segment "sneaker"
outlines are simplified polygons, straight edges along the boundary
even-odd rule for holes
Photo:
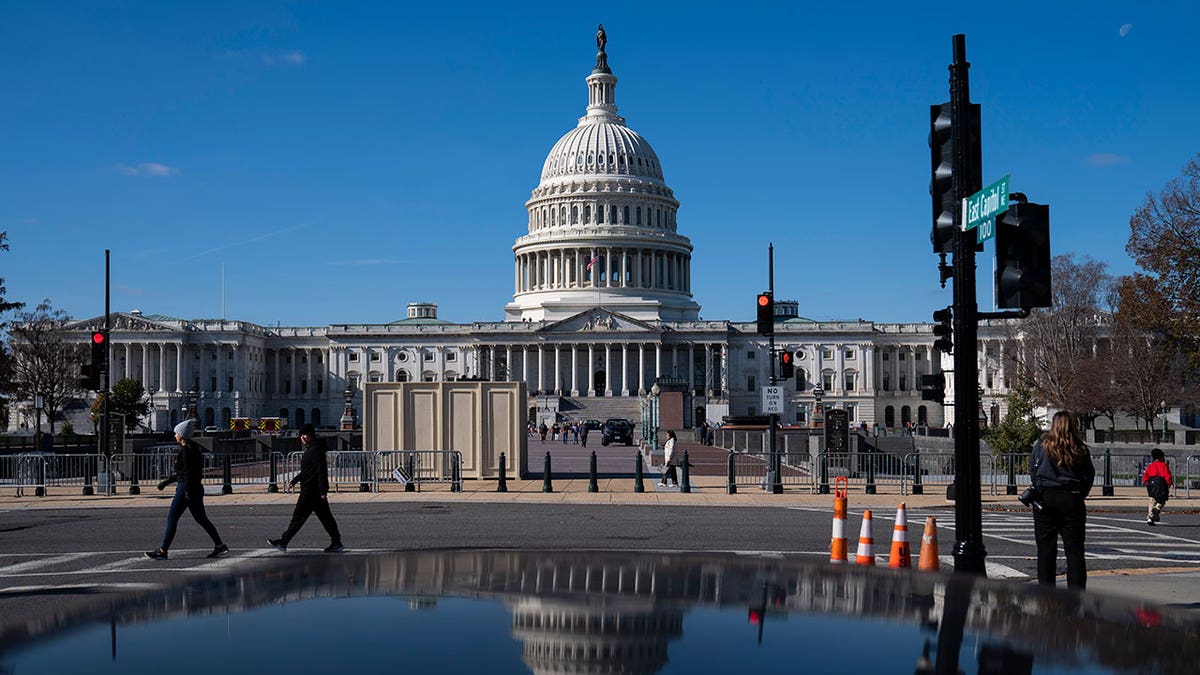
[[[329,553],[339,553],[344,552],[345,548],[341,543],[334,543],[323,549],[324,552]]]
[[[1153,526],[1155,525],[1155,521],[1152,517],[1148,517],[1146,520],[1146,524],[1149,526]]]
[[[666,483],[664,482],[660,482],[656,484],[658,485],[656,486],[663,487],[668,487]]]
[[[1152,517],[1153,521],[1156,523],[1160,522],[1160,514],[1158,513],[1154,513]]]
[[[283,552],[287,552],[287,546],[282,539],[267,539],[268,544],[277,550]]]
[[[159,548],[152,551],[145,552],[145,555],[149,558],[156,560],[168,560],[168,554],[166,550]]]
[[[227,554],[231,551],[228,546],[224,544],[220,544],[215,546],[213,551],[205,557],[210,558],[218,558]]]

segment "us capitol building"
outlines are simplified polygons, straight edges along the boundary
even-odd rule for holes
[[[761,412],[761,387],[769,383],[771,368],[767,338],[757,335],[754,321],[702,320],[691,290],[693,244],[678,226],[679,202],[666,182],[658,154],[618,113],[615,96],[617,80],[608,65],[602,27],[595,66],[586,78],[587,108],[577,124],[552,146],[528,202],[527,231],[513,243],[513,300],[504,307],[504,321],[455,324],[437,318],[437,305],[418,302],[408,305],[406,318],[387,324],[268,327],[237,320],[188,320],[134,311],[113,314],[110,381],[126,377],[142,381],[153,402],[150,427],[162,431],[179,421],[192,397],[203,424],[227,427],[231,417],[283,416],[291,424],[336,425],[349,397],[360,407],[363,382],[480,379],[526,382],[533,403],[552,399],[573,418],[619,416],[637,419],[639,399],[658,381],[685,392],[690,424]],[[795,352],[796,377],[786,382],[784,424],[809,424],[819,383],[825,406],[846,409],[850,423],[901,427],[909,421],[938,427],[951,422],[952,408],[920,400],[918,376],[941,371],[951,360],[934,350],[931,323],[819,322],[799,317],[797,301],[776,301],[776,348]],[[981,325],[979,360],[985,412],[995,421],[1005,386],[1000,329]],[[80,331],[103,327],[103,316],[71,325]]]

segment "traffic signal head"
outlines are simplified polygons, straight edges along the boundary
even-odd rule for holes
[[[100,380],[98,368],[91,364],[83,364],[81,367],[81,376],[79,379],[79,385],[83,390],[98,391],[100,387]]]
[[[1049,206],[1035,203],[1014,203],[996,219],[996,298],[998,308],[1019,309],[1051,306],[1051,260],[1049,226]]]
[[[773,295],[769,292],[762,292],[757,297],[756,315],[757,319],[757,333],[761,335],[772,335],[774,332],[774,318]]]
[[[933,316],[934,323],[933,332],[937,337],[934,342],[934,348],[941,352],[948,353],[952,351],[953,347],[953,328],[952,324],[953,314],[951,306],[934,311]]]
[[[931,237],[934,253],[952,253],[956,232],[955,216],[961,209],[961,201],[955,198],[954,181],[954,145],[952,135],[951,103],[930,106],[930,125],[929,144],[931,151],[931,177],[930,188],[933,222]],[[982,188],[981,144],[981,120],[979,104],[971,104],[968,110],[969,122],[965,137],[967,142],[967,175],[959,178],[966,181],[961,192],[966,197]]]
[[[918,388],[921,392],[922,400],[942,402],[945,398],[945,373],[936,373],[934,374],[920,375],[919,380]]]
[[[794,355],[791,351],[784,351],[780,352],[780,379],[789,379],[795,376]]]
[[[103,372],[107,364],[108,342],[108,333],[105,331],[94,331],[91,335],[90,343],[91,349],[91,363],[94,370],[98,373]]]

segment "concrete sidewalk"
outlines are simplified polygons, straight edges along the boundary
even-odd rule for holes
[[[336,503],[405,501],[446,502],[611,504],[725,506],[734,507],[827,508],[832,512],[833,494],[813,494],[808,486],[787,486],[783,494],[771,494],[756,486],[738,486],[736,494],[727,494],[725,478],[715,476],[693,476],[691,482],[693,492],[684,495],[678,488],[657,487],[659,474],[647,473],[643,481],[644,492],[636,492],[633,478],[604,478],[597,480],[599,492],[589,493],[587,478],[557,479],[552,481],[552,492],[544,492],[542,478],[508,479],[508,492],[497,492],[496,480],[465,480],[462,492],[451,492],[448,484],[423,485],[420,492],[406,492],[399,485],[387,484],[378,492],[361,492],[342,489],[330,493],[330,500]],[[45,497],[0,495],[0,508],[85,508],[159,506],[173,491],[159,492],[152,486],[142,486],[141,495],[81,496],[79,488],[53,487]],[[945,486],[928,485],[922,495],[902,495],[895,486],[881,485],[875,495],[865,494],[861,487],[850,488],[848,495],[850,508],[894,509],[898,503],[905,502],[909,508],[954,508],[954,503],[945,499]],[[292,503],[296,496],[283,491],[268,494],[264,485],[236,486],[231,495],[221,495],[219,486],[209,485],[207,505]],[[1123,490],[1113,497],[1100,496],[1098,487],[1087,500],[1089,512],[1144,512],[1147,498],[1140,490]],[[1014,495],[1001,494],[993,495],[985,488],[981,496],[983,510],[1025,510]],[[1170,501],[1170,512],[1192,512],[1200,509],[1200,499],[1194,506],[1184,499]]]

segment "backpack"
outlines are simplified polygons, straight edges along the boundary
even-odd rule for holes
[[[1152,476],[1146,483],[1147,494],[1156,501],[1164,504],[1169,498],[1169,487],[1165,479],[1160,476]]]

